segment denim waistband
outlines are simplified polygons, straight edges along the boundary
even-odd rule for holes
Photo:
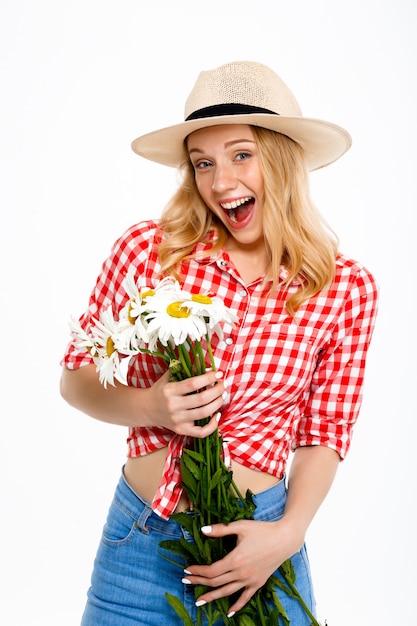
[[[144,499],[132,489],[126,480],[123,471],[122,471],[114,498],[117,503],[138,523],[139,527],[144,528],[149,527],[166,532],[171,532],[176,535],[179,531],[179,526],[173,519],[166,520],[154,513],[149,502]],[[267,521],[270,518],[275,517],[283,513],[285,507],[286,497],[286,482],[284,477],[281,481],[269,488],[253,496],[256,507],[254,514],[254,519]]]

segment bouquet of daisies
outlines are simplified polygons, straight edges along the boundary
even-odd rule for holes
[[[204,373],[208,367],[215,370],[216,366],[210,341],[215,333],[221,339],[223,335],[222,324],[233,325],[238,319],[224,304],[220,298],[201,294],[192,294],[181,289],[178,281],[171,277],[164,278],[153,289],[142,288],[130,273],[123,283],[129,299],[115,318],[111,307],[103,311],[88,330],[84,330],[75,318],[70,319],[71,333],[77,347],[89,352],[96,366],[101,383],[106,387],[125,380],[123,365],[140,352],[146,352],[164,360],[173,380],[181,380]],[[177,512],[171,516],[190,533],[195,542],[188,542],[184,539],[160,542],[166,557],[182,570],[192,564],[210,564],[221,559],[235,547],[235,537],[213,538],[207,537],[200,531],[203,526],[219,523],[227,523],[241,519],[252,519],[255,507],[250,490],[243,496],[234,481],[232,472],[223,461],[221,434],[217,430],[206,438],[196,438],[183,449],[180,461],[182,485],[189,499],[193,515]],[[221,598],[211,603],[198,607],[197,626],[202,626],[204,618],[209,626],[221,619],[230,626],[289,625],[289,620],[276,592],[277,588],[299,601],[310,618],[312,626],[320,626],[305,604],[295,585],[295,574],[290,559],[280,566],[281,579],[272,575],[238,614],[228,617],[231,598]],[[194,626],[193,621],[179,598],[166,594],[167,600],[186,626]],[[195,585],[196,599],[208,589]],[[171,559],[166,553],[181,557],[181,563]],[[211,417],[207,416],[198,425],[204,425]]]
[[[130,273],[123,282],[129,299],[119,313],[117,322],[110,307],[102,312],[99,319],[93,319],[94,325],[86,332],[76,319],[71,318],[70,325],[71,333],[78,348],[89,352],[95,362],[101,383],[105,386],[115,384],[115,379],[124,382],[122,363],[126,357],[130,358],[140,351],[150,353],[165,360],[177,379],[194,376],[205,372],[207,366],[216,369],[210,341],[214,332],[221,338],[223,334],[221,323],[235,324],[237,317],[227,309],[220,298],[199,294],[191,294],[181,289],[178,282],[170,277],[161,280],[154,289],[141,289],[135,282],[133,277]],[[179,362],[181,367],[175,375],[175,367]],[[203,350],[203,342],[207,350],[207,355]]]

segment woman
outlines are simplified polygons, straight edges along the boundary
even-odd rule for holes
[[[346,455],[360,407],[366,354],[375,322],[377,290],[373,277],[362,265],[338,252],[337,242],[312,205],[308,187],[308,172],[333,162],[350,147],[349,133],[334,124],[302,117],[298,103],[284,82],[267,66],[251,62],[234,62],[200,74],[185,106],[185,122],[140,137],[131,144],[135,152],[159,163],[182,168],[182,183],[159,220],[150,220],[131,227],[114,245],[91,294],[89,307],[80,320],[84,329],[109,305],[117,312],[126,300],[121,281],[131,271],[147,285],[155,285],[162,276],[175,275],[187,292],[216,293],[239,319],[214,346],[219,369],[183,381],[170,382],[159,361],[144,353],[130,361],[126,384],[103,389],[90,355],[70,343],[63,361],[61,393],[71,405],[95,418],[128,427],[128,453],[97,555],[82,625],[156,625],[181,623],[164,598],[165,591],[181,598],[190,614],[195,616],[194,584],[211,588],[197,599],[198,607],[234,593],[228,616],[236,615],[275,570],[291,556],[300,592],[314,614],[315,603],[304,540],[306,532],[331,485],[340,461]],[[203,531],[211,536],[237,535],[237,545],[225,558],[209,566],[191,565],[182,576],[158,551],[159,541],[187,534],[169,515],[189,509],[189,503],[179,483],[178,453],[186,437],[206,437],[218,427],[224,441],[224,457],[230,460],[234,480],[243,494],[249,488],[255,495],[255,519],[215,525]],[[298,603],[285,595],[281,599],[292,625],[311,624]],[[289,451],[294,450],[288,481],[285,474]],[[205,427],[195,425],[196,420],[212,416]]]

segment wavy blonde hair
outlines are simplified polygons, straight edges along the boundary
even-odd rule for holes
[[[282,134],[262,128],[252,127],[258,147],[258,156],[264,181],[264,201],[263,212],[264,234],[269,260],[264,285],[269,284],[269,293],[279,286],[287,288],[294,279],[300,280],[300,288],[286,300],[286,307],[291,315],[308,299],[328,286],[333,279],[338,245],[337,237],[329,228],[313,204],[310,196],[307,165],[305,155],[300,145]],[[182,179],[177,191],[163,212],[160,223],[164,236],[159,248],[159,255],[162,273],[179,277],[181,262],[192,258],[195,245],[199,242],[211,243],[211,253],[215,252],[224,246],[228,237],[228,233],[221,221],[216,217],[203,201],[197,189],[192,164],[188,160],[180,168]],[[279,271],[282,264],[289,271],[285,281],[279,283]],[[217,231],[217,239],[212,239],[213,230]]]

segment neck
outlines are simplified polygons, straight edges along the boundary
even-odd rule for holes
[[[235,241],[229,240],[226,248],[230,257],[243,280],[247,284],[265,275],[267,269],[270,261],[264,242],[259,245],[249,245],[241,244]]]

